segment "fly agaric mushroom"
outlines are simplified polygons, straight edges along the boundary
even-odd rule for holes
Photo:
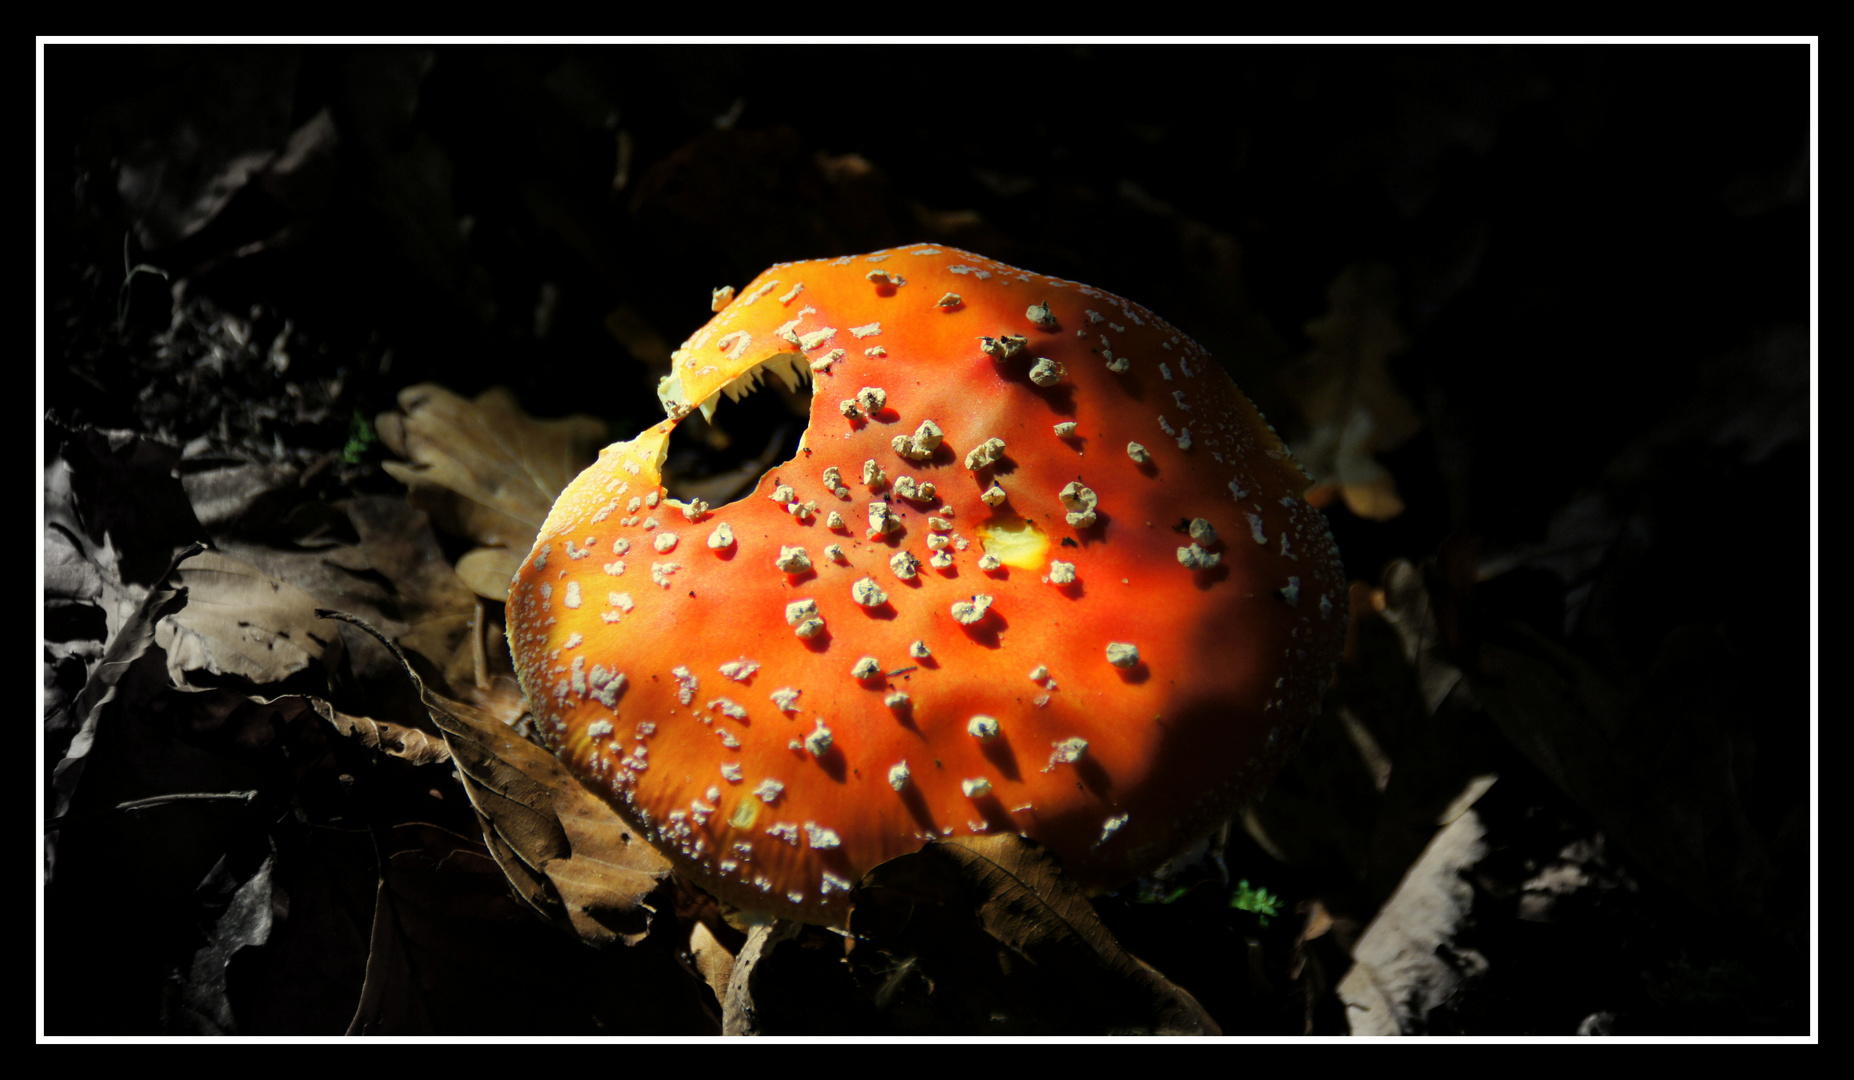
[[[566,765],[701,886],[738,907],[814,923],[842,923],[854,883],[872,866],[946,836],[1012,830],[1042,842],[1085,887],[1112,887],[1157,866],[1259,792],[1317,706],[1345,636],[1345,579],[1325,520],[1301,497],[1309,482],[1272,429],[1201,346],[1136,304],[1095,289],[947,248],[916,244],[862,256],[781,264],[759,276],[677,351],[659,392],[670,418],[601,454],[559,497],[510,589],[507,623],[517,670],[541,737]],[[760,479],[755,495],[716,510],[667,500],[660,473],[670,432],[686,414],[749,391],[765,376],[820,383],[798,455]],[[663,542],[682,518],[710,537],[707,545]]]

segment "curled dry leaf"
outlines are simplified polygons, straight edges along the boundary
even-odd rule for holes
[[[733,954],[729,952],[704,922],[696,921],[691,932],[688,948],[697,972],[714,993],[718,1001],[725,1001],[735,961]]]
[[[385,462],[385,471],[410,487],[413,503],[428,512],[442,529],[472,539],[491,554],[468,553],[459,564],[459,572],[481,597],[498,601],[505,599],[510,578],[561,489],[590,462],[607,439],[606,425],[592,417],[576,416],[558,420],[536,420],[524,412],[508,390],[494,387],[470,402],[433,383],[402,390],[398,399],[403,413],[384,413],[375,422],[384,444],[407,462]],[[500,577],[501,555],[514,553]]]
[[[201,550],[196,543],[179,551],[160,584],[145,591],[126,617],[110,620],[116,624],[84,683],[68,704],[73,721],[61,757],[51,773],[51,817],[60,817],[69,812],[93,750],[98,746],[97,734],[105,706],[116,698],[126,679],[147,653],[154,640],[159,619],[185,605],[184,593],[172,583],[178,565]],[[47,877],[56,867],[56,836],[47,839]]]
[[[768,987],[761,976],[766,969],[763,962],[782,944],[799,936],[802,925],[789,920],[777,919],[753,926],[740,952],[729,964],[725,992],[720,995],[723,1004],[722,1033],[726,1035],[781,1034],[765,1026],[761,1008],[756,1003],[756,996],[766,995],[781,996],[778,985]]]
[[[47,422],[43,506],[43,711],[44,751],[48,761],[56,761],[47,786],[46,816],[59,817],[70,811],[97,740],[102,714],[153,644],[158,621],[187,602],[175,581],[176,566],[200,551],[199,534],[174,475],[178,455],[170,446],[123,432],[66,429],[54,420]],[[46,865],[48,879],[56,872],[58,835],[47,838]]]
[[[938,842],[880,865],[864,876],[849,925],[856,942],[850,959],[858,977],[882,1009],[925,1030],[1006,1033],[1218,1034],[1219,1028],[1192,996],[1122,948],[1085,898],[1042,847],[1019,836],[1004,833]]]
[[[255,871],[240,882],[236,871],[223,856],[202,881],[201,892],[226,896],[203,946],[195,951],[185,976],[177,972],[164,1001],[169,1034],[235,1035],[241,1033],[227,990],[227,977],[232,963],[242,949],[267,945],[277,921],[278,888],[272,880],[276,862],[275,855],[265,858]]]
[[[368,717],[351,715],[340,711],[328,702],[317,698],[309,698],[309,702],[314,711],[338,731],[367,747],[392,757],[397,757],[416,765],[444,762],[450,759],[449,749],[442,740],[416,728],[388,721],[380,721]]]
[[[1444,1004],[1486,965],[1487,960],[1474,950],[1454,944],[1470,916],[1476,890],[1464,877],[1486,853],[1485,830],[1477,814],[1469,809],[1436,835],[1354,947],[1354,965],[1337,985],[1355,1035],[1389,1035],[1423,1032],[1428,1014]]]

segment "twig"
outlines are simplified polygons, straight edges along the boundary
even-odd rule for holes
[[[100,818],[112,813],[136,811],[183,801],[233,801],[249,804],[260,794],[256,789],[221,793],[175,793],[122,802],[104,810],[78,815],[63,815],[48,820],[44,825],[47,831],[61,827],[66,824]]]

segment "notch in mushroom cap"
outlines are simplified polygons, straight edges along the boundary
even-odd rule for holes
[[[671,418],[604,452],[560,497],[510,589],[508,637],[540,734],[568,767],[706,889],[740,907],[813,922],[841,923],[854,881],[876,864],[947,836],[1012,829],[1044,843],[1085,886],[1112,887],[1156,866],[1261,790],[1317,706],[1344,639],[1344,575],[1324,519],[1301,498],[1308,481],[1258,412],[1196,342],[1136,304],[1102,291],[948,248],[919,244],[861,256],[783,264],[762,273],[677,351],[659,393]],[[687,413],[750,389],[765,375],[819,384],[798,456],[764,476],[753,496],[714,510],[669,502],[659,472],[670,430]],[[688,543],[726,528],[732,544]]]

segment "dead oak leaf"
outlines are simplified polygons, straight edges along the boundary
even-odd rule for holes
[[[443,733],[481,819],[491,851],[519,892],[549,921],[564,926],[597,947],[619,940],[634,944],[647,933],[650,911],[642,901],[670,871],[670,862],[636,835],[607,805],[578,783],[553,756],[481,709],[427,692],[427,706]]]
[[[406,462],[385,462],[385,471],[408,486],[413,504],[429,512],[438,528],[472,540],[481,546],[459,560],[457,571],[477,594],[497,602],[506,599],[507,584],[564,486],[592,461],[609,436],[604,423],[587,415],[540,421],[525,413],[507,388],[491,388],[471,402],[434,383],[405,388],[397,397],[402,412],[380,414],[375,423],[384,444]]]
[[[668,860],[634,833],[610,807],[577,782],[551,754],[526,739],[495,715],[464,702],[448,699],[429,689],[393,642],[361,620],[337,611],[323,614],[358,627],[392,650],[441,734],[479,820],[487,847],[520,898],[546,920],[599,948],[618,941],[633,945],[647,935],[652,910],[643,900],[672,869]]]
[[[340,610],[359,616],[401,646],[425,658],[439,672],[453,667],[459,653],[472,650],[478,601],[445,560],[425,515],[393,496],[358,496],[326,504],[316,504],[286,522],[287,536],[280,543],[256,542],[228,537],[219,544],[221,554],[251,566],[265,576],[314,598],[310,607]],[[373,669],[375,661],[350,653],[350,661]]]

